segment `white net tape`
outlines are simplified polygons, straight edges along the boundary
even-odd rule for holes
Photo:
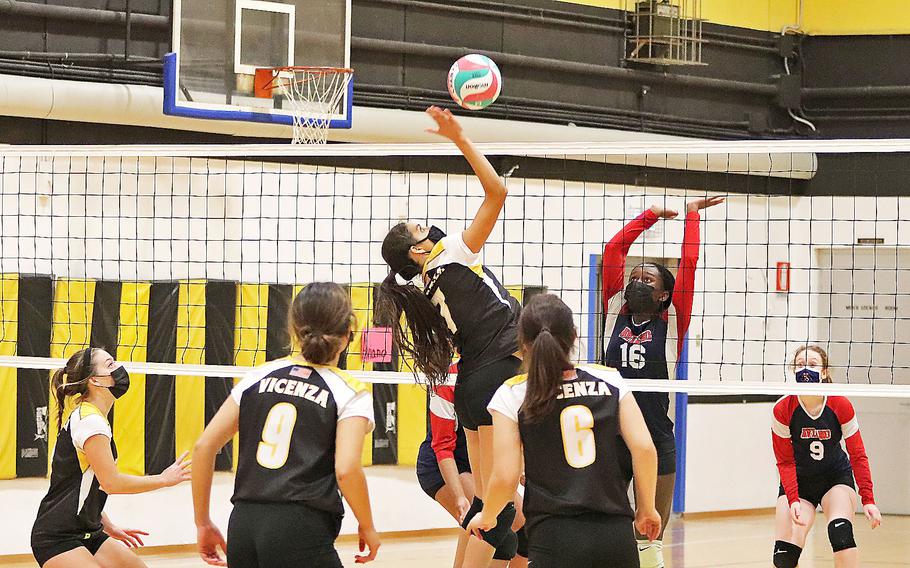
[[[293,113],[294,121],[292,143],[297,144],[326,144],[327,135],[332,116],[336,114],[340,101],[347,89],[353,73],[350,69],[318,68],[283,70],[274,77],[275,89],[289,101]]]
[[[910,398],[910,385],[883,385],[861,384],[769,382],[750,381],[712,382],[673,380],[639,380],[632,382],[633,390],[641,392],[684,392],[691,395],[740,395],[744,393],[762,395],[817,395],[880,398]],[[143,362],[123,362],[127,372],[166,377],[198,377],[202,380],[207,377],[239,378],[245,375],[253,367],[225,365],[201,365]],[[372,384],[424,384],[424,378],[408,372],[374,371],[349,370],[349,374],[364,382]],[[0,368],[37,369],[48,371],[64,367],[66,363],[66,358],[10,356],[0,356]],[[449,377],[449,384],[455,384],[455,374]]]

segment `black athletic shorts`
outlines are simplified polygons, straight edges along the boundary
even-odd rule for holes
[[[797,480],[799,497],[809,502],[815,507],[819,506],[824,495],[836,485],[845,485],[855,490],[854,478],[852,468],[845,471],[836,473],[829,476],[812,477],[798,476]],[[782,484],[779,486],[779,496],[783,496],[786,494]]]
[[[109,537],[102,529],[94,532],[77,535],[48,535],[32,533],[31,540],[32,552],[40,567],[56,556],[83,546],[94,556]]]
[[[652,439],[656,448],[658,461],[658,475],[667,475],[676,473],[676,448],[675,437],[661,437],[656,439]],[[627,480],[631,480],[633,475],[633,469],[632,465],[631,454],[621,437],[617,440],[617,448],[618,458],[622,472]]]
[[[458,374],[455,391],[455,410],[459,421],[465,429],[475,431],[481,426],[487,426],[492,425],[492,419],[487,407],[496,391],[505,381],[519,374],[521,365],[521,360],[513,356],[509,356],[479,369],[466,375]]]
[[[536,521],[529,518],[528,534],[529,546],[528,556],[529,566],[535,568],[639,568],[639,555],[631,517],[598,513],[587,513],[579,516],[550,516]]]
[[[227,538],[228,545],[227,561],[230,568],[296,568],[302,566],[314,568],[341,568],[342,564],[333,544],[340,531],[342,517],[299,503],[260,503],[237,501],[230,517]]]
[[[436,456],[429,441],[424,441],[419,448],[416,467],[416,474],[421,488],[428,496],[435,500],[436,495],[445,484],[444,480],[440,471]],[[472,472],[465,447],[456,446],[454,457],[459,474]]]

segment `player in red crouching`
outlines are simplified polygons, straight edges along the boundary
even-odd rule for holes
[[[881,524],[881,514],[875,503],[870,469],[854,409],[847,398],[836,396],[801,396],[789,395],[780,399],[773,408],[772,437],[781,483],[776,512],[776,538],[773,561],[776,568],[796,568],[819,504],[828,520],[828,535],[834,554],[835,568],[851,568],[859,566],[852,525],[857,498],[854,477],[863,503],[863,509],[873,529]],[[827,352],[816,344],[798,348],[791,366],[794,380],[798,382],[832,382],[829,374]],[[845,442],[847,453],[841,448],[841,439]]]

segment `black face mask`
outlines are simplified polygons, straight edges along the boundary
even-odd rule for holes
[[[438,243],[441,240],[446,237],[446,233],[436,226],[430,226],[428,236],[414,244],[419,244],[425,240],[429,240],[434,244]]]
[[[625,300],[631,313],[636,314],[654,314],[658,312],[659,308],[659,303],[655,301],[653,296],[655,291],[654,287],[636,280],[628,283],[624,293]]]
[[[112,371],[111,376],[114,381],[114,385],[107,387],[110,393],[117,399],[124,395],[128,391],[130,384],[130,379],[128,373],[122,365]]]

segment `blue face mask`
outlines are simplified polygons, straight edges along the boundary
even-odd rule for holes
[[[811,367],[803,367],[795,372],[796,383],[821,383],[821,373],[817,368]]]

